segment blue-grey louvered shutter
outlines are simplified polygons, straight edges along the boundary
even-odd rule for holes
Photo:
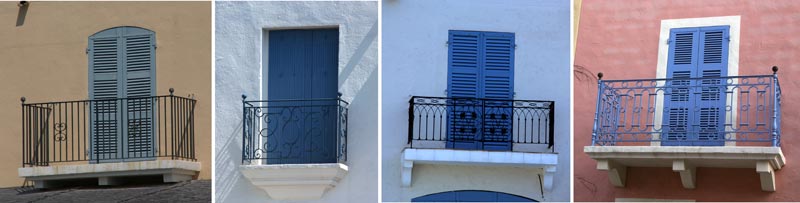
[[[124,136],[125,144],[124,148],[127,154],[126,158],[145,159],[154,157],[155,149],[154,115],[155,101],[151,96],[155,96],[155,37],[152,31],[140,28],[132,27],[124,27],[121,38],[124,44],[123,66],[125,82],[124,87],[125,91],[125,95],[128,99],[125,105],[127,113],[126,121],[126,135]]]
[[[481,101],[474,99],[483,97],[482,86],[483,78],[480,74],[482,71],[482,52],[483,44],[480,32],[466,31],[450,31],[448,39],[449,44],[448,49],[448,82],[447,91],[449,99],[448,102],[448,129],[447,148],[472,149],[480,149],[480,138],[482,111],[479,107],[482,106]]]
[[[664,139],[661,144],[665,146],[691,145],[710,146],[719,146],[724,145],[724,133],[719,133],[724,130],[726,80],[718,78],[727,75],[728,26],[715,26],[711,27],[691,28],[676,28],[671,30],[670,37],[669,59],[667,69],[667,85],[671,87],[665,92],[665,109],[662,126]],[[680,80],[680,78],[710,78],[701,80]]]
[[[90,99],[95,100],[91,109],[91,121],[92,125],[91,136],[91,160],[109,162],[125,160],[137,160],[154,158],[154,102],[150,97],[155,95],[155,40],[153,32],[145,29],[133,27],[116,27],[99,32],[89,37],[89,89]]]
[[[483,35],[482,51],[484,56],[482,62],[482,81],[483,97],[490,100],[485,100],[483,116],[484,125],[481,137],[483,141],[483,150],[510,150],[512,145],[511,141],[512,123],[512,107],[514,76],[514,47],[515,41],[513,33],[484,32]]]
[[[671,30],[670,36],[667,71],[667,78],[671,78],[665,84],[671,88],[666,88],[664,104],[663,121],[662,127],[663,131],[662,137],[663,141],[661,145],[668,146],[687,145],[691,143],[686,141],[690,139],[689,135],[691,132],[690,125],[692,116],[690,116],[693,106],[691,91],[693,85],[691,80],[680,80],[683,78],[691,78],[696,67],[698,33],[696,28],[677,28]]]
[[[714,26],[712,27],[704,27],[699,29],[700,42],[698,43],[699,51],[697,75],[696,77],[707,78],[700,81],[700,88],[697,89],[699,98],[695,99],[695,105],[699,110],[698,115],[694,115],[697,119],[697,142],[693,145],[712,146],[723,146],[725,134],[724,132],[725,124],[727,80],[718,78],[727,75],[729,35],[729,26]]]
[[[122,141],[119,136],[123,131],[120,124],[123,116],[118,113],[122,107],[121,103],[117,98],[123,97],[124,94],[120,85],[120,81],[125,81],[121,77],[121,71],[119,67],[121,61],[122,43],[119,37],[121,29],[109,29],[93,35],[89,38],[89,91],[90,99],[95,100],[90,108],[91,110],[91,126],[90,137],[91,141],[90,145],[92,153],[89,158],[96,161],[101,160],[117,159],[122,156],[119,152]]]

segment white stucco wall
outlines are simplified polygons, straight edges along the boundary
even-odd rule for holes
[[[378,33],[378,2],[372,1],[360,2],[216,2],[216,72],[215,97],[216,101],[215,136],[216,165],[214,182],[217,202],[272,202],[265,192],[252,185],[237,169],[241,162],[242,112],[241,94],[245,94],[252,98],[258,98],[261,91],[262,34],[264,30],[292,28],[324,27],[339,26],[339,89],[345,100],[350,102],[349,110],[348,145],[348,160],[349,172],[337,186],[326,193],[322,199],[302,202],[377,202],[378,196],[377,181],[378,177],[377,152],[378,133],[377,129]]]
[[[427,1],[423,0],[384,0],[383,11],[382,111],[383,115],[382,153],[382,193],[384,201],[408,201],[412,198],[428,194],[454,190],[487,190],[510,193],[543,201],[569,201],[570,192],[570,82],[570,2],[566,0],[553,1],[547,0],[519,0],[497,1],[462,0]],[[555,145],[559,163],[552,191],[541,195],[538,176],[542,169],[528,169],[508,167],[465,166],[451,166],[414,164],[411,188],[401,187],[400,169],[400,153],[406,145],[407,136],[408,102],[410,96],[446,96],[447,68],[447,45],[448,30],[469,30],[511,32],[515,33],[517,47],[515,58],[515,99],[552,100],[556,102]]]

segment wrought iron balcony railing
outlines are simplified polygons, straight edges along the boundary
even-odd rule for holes
[[[247,101],[243,94],[243,133],[242,164],[298,164],[321,163],[344,163],[347,158],[347,127],[348,103],[340,98],[320,99]]]
[[[21,98],[22,104],[22,167],[49,166],[50,164],[87,161],[93,163],[152,160],[160,157],[178,160],[188,160],[195,161],[194,128],[194,111],[196,100],[173,95],[173,89],[170,87],[170,95],[160,96],[107,99],[38,103],[25,103],[25,97]]]
[[[479,98],[458,98],[413,96],[409,101],[408,142],[411,148],[441,148],[507,151],[539,152],[554,151],[554,101],[512,100],[485,99]]]
[[[602,73],[598,74],[600,78],[598,90],[597,110],[595,115],[592,138],[592,145],[608,145],[713,146],[735,145],[740,146],[780,146],[780,108],[781,90],[778,82],[777,67],[773,67],[773,75],[762,75],[686,78],[619,80],[602,80]]]

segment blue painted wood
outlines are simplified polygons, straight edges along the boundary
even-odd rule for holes
[[[718,79],[708,79],[706,80],[671,80],[664,100],[665,108],[662,127],[664,139],[660,145],[667,146],[724,146],[724,133],[718,133],[724,130],[726,90],[724,85],[726,81]],[[713,78],[727,75],[728,41],[729,26],[712,26],[714,27],[676,28],[671,30],[670,37],[669,59],[667,69],[667,78]]]
[[[458,99],[462,98],[482,98],[508,100],[513,99],[514,45],[514,33],[466,31],[450,30],[448,40],[448,97],[452,98],[450,107],[448,107],[448,148],[466,149],[507,150],[511,149],[511,126],[513,125],[511,117],[511,102],[505,101],[482,101],[471,99]]]
[[[451,191],[431,194],[418,197],[412,199],[411,202],[538,202],[535,200],[516,195],[506,193],[489,191],[469,190],[461,190],[459,191]]]
[[[458,99],[461,98],[479,98],[483,97],[482,79],[482,60],[483,56],[482,45],[482,36],[480,32],[466,31],[455,31],[451,30],[449,33],[448,60],[448,97],[454,98],[450,100],[452,104],[448,108],[448,140],[445,147],[460,149],[481,149],[480,136],[482,124],[482,109],[477,107],[476,100],[472,99]]]
[[[89,93],[90,99],[110,99],[155,96],[155,33],[149,30],[141,28],[124,26],[107,29],[99,32],[89,37],[88,55],[89,59]],[[90,135],[92,152],[90,159],[96,162],[138,161],[145,159],[154,159],[155,155],[154,108],[153,101],[149,99],[130,99],[126,100],[105,100],[96,102],[90,107],[92,128]]]
[[[268,64],[265,71],[267,75],[267,100],[305,100],[325,98],[337,98],[338,88],[338,29],[312,29],[310,30],[274,30],[268,32]],[[288,101],[269,104],[293,108],[268,108],[269,118],[288,125],[282,126],[268,126],[272,134],[266,140],[267,150],[266,154],[268,163],[273,164],[310,163],[336,163],[336,112],[333,108],[334,101]]]

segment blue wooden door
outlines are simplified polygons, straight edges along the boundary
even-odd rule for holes
[[[116,27],[101,31],[89,37],[88,55],[89,59],[89,93],[90,99],[95,100],[90,108],[91,112],[90,121],[92,128],[90,132],[91,150],[90,160],[94,162],[107,162],[149,160],[155,158],[155,141],[154,100],[148,97],[155,95],[155,33],[149,30],[136,27]]]
[[[514,34],[510,33],[465,31],[457,31],[451,30],[449,34],[448,59],[448,97],[451,98],[448,103],[448,133],[447,148],[463,149],[509,150],[511,146],[511,135],[512,117],[511,101],[513,94]]]
[[[414,198],[410,201],[415,202],[537,202],[535,200],[516,195],[505,193],[489,191],[467,190],[462,190],[458,191],[451,191],[431,194]]]
[[[665,92],[664,103],[665,104],[662,127],[663,146],[723,146],[725,135],[724,131],[726,108],[726,80],[719,77],[727,76],[729,26],[714,26],[712,27],[688,28],[676,28],[671,30],[670,37],[669,59],[667,69],[668,87]],[[687,78],[701,78],[691,80]]]
[[[337,98],[338,82],[338,29],[313,29],[309,30],[276,30],[268,32],[268,64],[265,71],[268,75],[267,88],[267,100],[281,102],[269,102],[268,113],[271,124],[267,126],[269,132],[261,135],[266,137],[267,160],[269,164],[314,163],[336,163],[336,140],[337,102],[329,99]]]

